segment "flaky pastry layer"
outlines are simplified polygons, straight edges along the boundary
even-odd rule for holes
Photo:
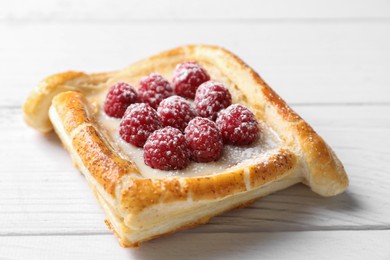
[[[258,198],[300,182],[307,184],[315,192],[323,196],[331,196],[341,193],[348,185],[348,178],[341,163],[331,149],[318,134],[275,93],[260,77],[257,73],[236,56],[222,48],[210,46],[195,45],[181,47],[168,51],[138,62],[120,71],[97,74],[87,74],[79,72],[68,72],[55,75],[43,80],[24,104],[24,118],[29,125],[43,132],[49,132],[53,127],[72,157],[75,164],[85,176],[97,199],[108,216],[107,225],[119,238],[122,246],[136,246],[141,242],[189,227],[206,222],[212,217],[225,211],[245,204]],[[233,102],[243,104],[251,108],[256,117],[276,132],[281,141],[278,148],[266,152],[250,163],[227,169],[220,173],[189,177],[180,176],[160,178],[145,178],[132,160],[121,155],[105,133],[104,127],[96,121],[99,108],[95,101],[96,96],[112,84],[123,79],[137,79],[152,72],[160,72],[170,76],[176,64],[187,60],[196,61],[207,67],[213,79],[223,81],[229,88],[233,96]]]

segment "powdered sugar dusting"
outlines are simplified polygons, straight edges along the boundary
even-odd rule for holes
[[[239,146],[225,145],[222,156],[218,161],[206,163],[201,163],[191,162],[184,170],[178,170],[164,171],[150,168],[149,166],[145,165],[143,158],[143,149],[130,144],[123,141],[118,132],[119,124],[120,120],[109,117],[100,111],[98,114],[98,122],[106,132],[113,146],[121,156],[134,162],[142,175],[146,178],[162,178],[170,176],[181,176],[185,177],[194,176],[201,176],[220,173],[225,171],[230,168],[234,168],[255,163],[260,158],[264,158],[265,155],[269,153],[277,150],[280,143],[279,139],[275,133],[263,123],[259,123],[259,125],[262,130],[262,135],[256,142],[248,146]]]
[[[155,169],[168,170],[182,169],[186,167],[190,160],[190,151],[185,138],[181,131],[179,129],[168,126],[168,127],[163,128],[156,131],[150,135],[143,148],[144,152],[143,156],[145,164]]]
[[[140,86],[138,90],[138,94],[141,101],[147,103],[153,107],[153,108],[157,108],[160,102],[164,99],[172,95],[173,95],[173,90],[170,83],[163,77],[160,74],[154,73],[149,75],[142,78],[140,82]]]
[[[198,162],[207,162],[216,161],[222,156],[223,148],[223,143],[222,136],[214,122],[206,118],[196,117],[195,119],[191,120],[185,130],[185,136],[189,146],[191,149],[191,155],[192,159]]]
[[[129,105],[138,102],[138,96],[135,89],[130,85],[124,82],[118,82],[111,87],[108,91],[105,101],[104,105],[104,109],[107,115],[117,118],[121,118]]]
[[[216,122],[218,127],[221,132],[225,142],[230,144],[241,145],[245,145],[249,144],[253,142],[258,138],[259,134],[259,130],[258,123],[254,115],[250,110],[243,106],[239,104],[233,104],[219,113],[218,117]]]
[[[147,104],[143,103],[136,103],[138,104],[133,104],[128,107],[123,117],[120,122],[119,131],[120,136],[127,142],[131,143],[137,146],[142,147],[147,139],[153,132],[161,127],[161,123],[156,111],[151,107]]]
[[[202,117],[208,118],[212,120],[215,120],[219,111],[227,107],[231,104],[232,100],[231,95],[226,87],[221,83],[212,81],[208,81],[199,86],[198,91],[197,89],[195,99],[194,101],[197,114]]]
[[[181,96],[188,98],[194,98],[196,91],[200,84],[209,80],[210,77],[205,69],[199,64],[195,62],[183,62],[177,66],[173,74],[172,82],[176,93]]]
[[[164,126],[171,126],[179,129],[184,132],[184,130],[190,120],[196,116],[196,112],[191,103],[179,96],[171,96],[171,97],[164,99],[160,104],[157,110],[157,112]]]

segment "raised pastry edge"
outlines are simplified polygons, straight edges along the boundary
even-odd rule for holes
[[[237,170],[233,173],[225,173],[212,176],[185,178],[178,179],[172,178],[153,180],[140,178],[135,166],[130,162],[125,161],[116,154],[106,149],[104,154],[104,144],[109,146],[100,133],[98,128],[89,115],[87,102],[83,96],[99,88],[111,77],[117,72],[86,75],[80,72],[70,72],[53,75],[43,80],[28,99],[23,108],[25,121],[33,127],[44,132],[50,131],[52,126],[48,116],[48,105],[54,96],[53,105],[68,134],[72,136],[72,145],[79,148],[79,154],[85,164],[91,164],[88,159],[104,155],[103,164],[92,168],[88,169],[108,194],[119,201],[120,211],[124,211],[133,216],[151,206],[160,203],[170,203],[174,201],[187,200],[190,193],[193,200],[214,200],[235,194],[241,193],[260,186],[272,180],[270,173],[276,173],[275,168],[285,172],[298,164],[302,164],[305,183],[322,196],[332,196],[344,191],[348,184],[348,179],[342,165],[332,150],[316,132],[298,115],[262,80],[260,76],[235,55],[220,47],[197,45],[179,47],[136,63],[124,69],[124,71],[140,72],[154,62],[164,59],[170,59],[178,55],[198,56],[202,59],[208,59],[221,69],[227,75],[234,74],[233,82],[246,82],[245,86],[253,91],[261,90],[261,100],[255,102],[256,108],[261,111],[266,122],[282,137],[285,148],[281,152],[281,158],[288,163],[277,163],[274,169],[267,171],[267,167],[258,167],[263,173],[256,172],[255,168],[248,170]],[[129,172],[133,172],[135,177],[126,180],[126,184],[121,183],[121,178]],[[97,140],[101,144],[99,149],[89,149],[92,141]],[[112,172],[106,170],[111,167],[118,168]],[[78,133],[69,133],[76,129]],[[131,208],[125,206],[132,204]]]

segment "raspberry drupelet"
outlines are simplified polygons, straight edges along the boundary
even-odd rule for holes
[[[231,95],[228,89],[221,83],[216,82],[212,81],[209,81],[202,84],[198,89],[196,93],[195,100],[195,108],[198,115],[202,117],[208,118],[211,120],[215,121],[217,117],[218,112],[223,109],[231,105],[232,100]]]
[[[143,103],[147,103],[156,110],[161,101],[169,96],[173,95],[173,90],[171,85],[164,77],[156,73],[154,73],[149,75],[142,78],[139,84],[140,86],[138,90],[138,94],[139,98]]]
[[[133,104],[128,107],[120,123],[120,127],[119,132],[123,140],[138,147],[143,147],[143,146],[147,139],[153,132],[162,127],[162,125],[157,113],[150,105],[143,103],[136,103],[138,104]]]
[[[135,103],[139,102],[137,93],[135,89],[130,85],[124,82],[118,82],[109,89],[104,103],[104,110],[107,115],[111,117],[117,118],[121,118],[124,114],[128,106]]]
[[[190,151],[185,138],[181,131],[175,128],[169,126],[158,130],[151,134],[147,140],[144,146],[144,160],[145,164],[153,168],[163,170],[178,170],[183,169],[189,164],[190,160]]]
[[[238,104],[234,104],[220,112],[216,121],[217,126],[221,133],[225,143],[229,144],[238,145],[248,145],[252,143],[258,139],[260,134],[260,129],[257,121],[254,114],[250,110],[243,106]]]
[[[194,99],[197,88],[203,83],[211,79],[206,70],[199,64],[195,62],[183,62],[177,66],[174,72],[172,81],[176,94],[183,97],[187,98]]]
[[[158,107],[157,112],[164,127],[165,126],[171,126],[177,128],[182,131],[184,130],[190,120],[196,116],[195,110],[189,102],[183,98],[175,95],[167,98],[162,101]]]
[[[223,148],[223,143],[222,136],[215,123],[207,118],[197,117],[191,120],[185,130],[185,136],[188,144],[191,150],[191,159],[197,162],[209,162],[218,160],[222,156]]]

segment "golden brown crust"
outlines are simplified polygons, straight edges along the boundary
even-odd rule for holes
[[[130,173],[139,173],[134,164],[127,160],[123,159],[115,153],[100,134],[89,115],[90,107],[89,103],[85,98],[83,94],[72,91],[59,93],[53,100],[53,106],[56,110],[59,118],[63,124],[64,128],[68,135],[72,138],[71,142],[74,149],[75,149],[83,164],[108,193],[115,196],[114,192],[116,184],[123,175]]]
[[[281,178],[286,178],[289,174],[302,171],[306,182],[314,191],[324,196],[334,195],[343,191],[348,185],[348,179],[342,165],[333,152],[319,135],[296,113],[261,79],[259,75],[235,55],[219,47],[192,45],[174,49],[138,62],[118,72],[87,75],[79,72],[70,72],[56,75],[45,79],[24,104],[24,114],[27,123],[42,131],[48,131],[52,128],[47,116],[48,105],[56,94],[61,93],[54,98],[53,105],[62,126],[71,140],[71,145],[85,168],[113,199],[117,199],[118,207],[122,215],[136,216],[145,210],[161,205],[168,207],[176,203],[215,201],[256,189]],[[220,174],[196,177],[170,177],[159,179],[132,178],[129,173],[140,174],[133,163],[120,157],[101,134],[101,130],[94,121],[94,111],[87,98],[100,89],[129,75],[134,78],[156,71],[173,69],[175,65],[184,60],[196,60],[211,67],[214,77],[222,77],[232,86],[232,90],[239,90],[232,98],[253,108],[256,115],[278,133],[282,143],[282,148],[256,164],[231,170]],[[139,242],[161,236],[161,234],[144,238],[138,241],[130,241],[117,230],[113,230],[120,238],[124,246],[137,246]],[[214,215],[210,215],[166,232],[174,232],[180,229],[203,223]],[[107,221],[109,227],[113,229],[112,225]],[[123,181],[126,176],[130,177]]]
[[[30,95],[23,105],[23,116],[26,123],[32,127],[44,133],[48,132],[52,130],[52,125],[49,119],[48,113],[51,102],[55,95],[68,90],[74,90],[85,93],[90,93],[100,88],[114,73],[86,74],[82,72],[69,71],[67,72],[61,73],[50,76],[42,80]]]
[[[240,169],[239,170],[228,172],[227,173],[210,176],[187,178],[186,182],[192,194],[192,198],[194,201],[203,200],[212,200],[225,197],[229,195],[234,194],[241,192],[246,191],[245,179],[244,174],[244,170]]]
[[[250,177],[250,181],[251,187],[258,187],[262,185],[278,178],[282,175],[286,173],[290,170],[295,166],[296,166],[297,160],[294,154],[287,150],[282,149],[279,153],[272,156],[266,161],[259,163],[255,167],[251,167],[249,171]]]
[[[85,123],[91,123],[88,102],[85,97],[81,93],[75,92],[62,92],[62,93],[54,97],[52,103],[56,110],[60,119],[62,120],[65,131],[70,135],[74,129]]]
[[[304,121],[294,125],[293,131],[298,137],[301,148],[305,155],[306,159],[306,163],[310,173],[306,178],[309,185],[315,191],[321,195],[326,196],[330,196],[334,193],[328,189],[334,189],[338,190],[343,189],[348,186],[348,179],[343,166],[329,146],[325,142],[313,129],[309,124]]]
[[[348,186],[349,182],[347,175],[341,163],[329,146],[325,142],[313,129],[309,124],[305,121],[292,109],[286,103],[276,92],[267,85],[255,71],[251,70],[251,74],[254,79],[261,87],[266,100],[271,103],[278,113],[288,124],[288,130],[291,134],[287,141],[292,141],[290,138],[296,139],[298,141],[298,145],[304,154],[306,159],[310,174],[306,177],[310,187],[316,192],[323,196],[330,196],[335,195],[343,191]],[[236,56],[234,58],[244,66],[249,67]],[[283,135],[287,134],[279,132],[279,134]]]
[[[252,189],[274,180],[286,173],[296,165],[296,160],[294,155],[287,150],[282,150],[277,153],[269,157],[266,162],[252,165],[248,167],[250,187],[246,188],[244,170],[240,169],[221,174],[197,177],[154,179],[133,179],[128,187],[122,191],[120,204],[129,212],[133,214],[140,212],[146,208],[163,203],[169,203],[187,200],[191,196],[192,201],[213,200],[218,199]]]
[[[115,197],[115,187],[119,179],[123,176],[130,173],[136,173],[138,172],[134,165],[130,162],[121,158],[113,152],[101,136],[93,126],[89,125],[85,125],[85,127],[81,128],[74,136],[72,140],[72,145],[81,159],[83,164],[94,177],[104,188],[108,193]]]
[[[282,118],[288,122],[297,122],[302,120],[298,114],[286,104],[286,102],[272,89],[263,81],[257,73],[253,71],[252,75],[259,84],[263,86],[262,91],[267,100],[276,108],[278,112],[282,117]]]
[[[39,83],[37,87],[31,94],[26,101],[23,106],[24,118],[26,123],[31,126],[43,132],[47,132],[51,130],[52,126],[47,114],[51,103],[51,99],[57,94],[61,92],[65,88],[59,87],[64,85],[66,82],[78,77],[85,76],[85,74],[81,72],[76,72],[71,71],[62,73],[50,76],[44,79]]]
[[[146,208],[163,203],[169,203],[187,200],[191,196],[192,201],[212,200],[219,199],[234,194],[247,191],[245,179],[244,170],[240,169],[222,174],[207,176],[181,178],[153,179],[134,179],[128,187],[122,191],[120,205],[127,205],[126,210],[134,215]],[[297,164],[294,154],[286,150],[282,150],[268,158],[267,163],[263,162],[248,167],[250,182],[249,190],[274,180],[286,173]]]
[[[187,200],[188,194],[188,188],[182,188],[180,183],[178,179],[133,179],[128,187],[122,191],[122,194],[120,203],[128,212],[137,213],[148,207],[161,203],[167,203],[175,201]]]

